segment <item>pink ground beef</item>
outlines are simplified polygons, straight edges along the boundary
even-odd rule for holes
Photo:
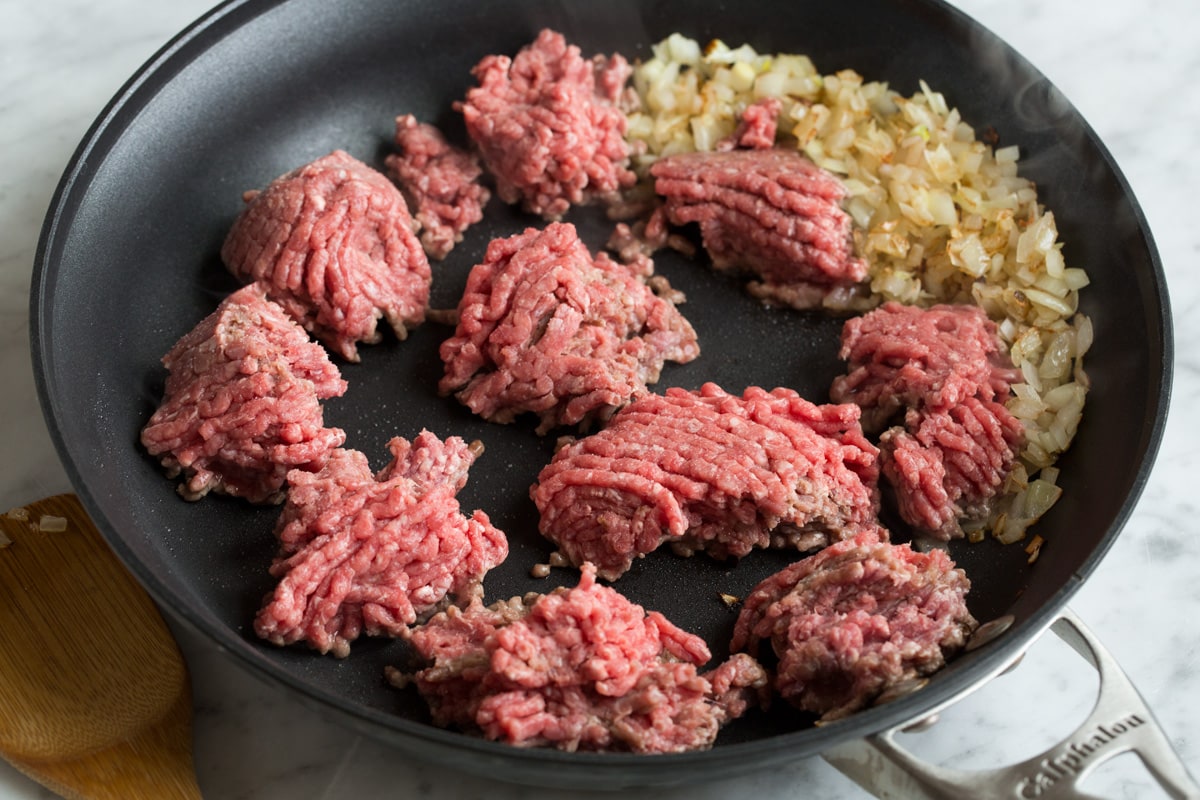
[[[562,448],[540,474],[530,493],[540,513],[539,529],[573,564],[595,563],[601,576],[614,579],[629,569],[633,561],[667,542],[684,554],[701,549],[718,558],[744,556],[756,548],[772,546],[809,550],[853,534],[877,513],[877,449],[862,436],[855,405],[813,405],[789,389],[748,388],[739,398],[710,383],[695,393],[675,388],[639,399],[616,414],[605,429]]]
[[[1003,402],[1008,397],[1010,384],[1021,379],[1002,349],[996,326],[977,305],[938,305],[925,309],[889,301],[873,311],[847,321],[843,328],[840,357],[848,362],[847,374],[836,378],[829,393],[835,402],[852,402],[863,408],[863,427],[870,431],[880,431],[896,413],[909,408],[948,409],[970,397]]]
[[[456,333],[440,346],[445,369],[438,387],[443,394],[451,394],[478,415],[493,422],[510,422],[523,412],[537,415],[541,422],[538,432],[607,417],[613,410],[647,391],[647,384],[657,381],[665,361],[688,362],[699,354],[695,331],[674,305],[679,296],[662,280],[651,278],[649,259],[626,266],[601,253],[593,257],[569,223],[552,223],[543,230],[527,229],[524,233],[491,242],[483,262],[473,267],[459,305]]]
[[[358,361],[357,344],[379,342],[378,321],[383,318],[399,338],[424,320],[432,277],[427,258],[413,231],[414,224],[401,193],[385,176],[342,151],[336,151],[273,180],[264,190],[245,193],[246,206],[233,224],[220,253],[229,270],[244,281],[261,283],[274,301],[347,361]]]
[[[319,652],[344,657],[358,635],[407,636],[409,627],[452,600],[465,603],[481,595],[484,575],[504,560],[508,551],[506,538],[481,510],[465,517],[455,498],[479,449],[454,436],[442,441],[426,430],[410,443],[398,437],[388,443],[394,460],[375,476],[364,454],[339,448],[321,472],[289,475],[292,487],[276,530],[281,549],[269,572],[280,580],[254,619],[258,636],[281,646],[303,641]]]
[[[862,316],[848,321],[843,328],[841,357],[848,361],[848,373],[835,379],[830,394],[835,401],[856,403],[863,408],[864,428],[877,431],[903,412],[903,422],[885,430],[880,439],[882,474],[893,490],[900,517],[917,531],[943,539],[964,536],[962,524],[987,519],[992,501],[1000,494],[1024,443],[1023,425],[1003,406],[1013,382],[1022,379],[1004,350],[995,325],[978,306],[941,305],[925,308],[890,302]]]
[[[162,403],[141,432],[141,444],[174,475],[184,475],[178,492],[191,501],[213,491],[241,497],[256,504],[281,501],[289,470],[321,470],[330,452],[346,440],[343,430],[324,427],[321,400],[343,394],[347,385],[324,351],[255,284],[229,295],[215,311],[175,344],[162,360],[168,372]]]
[[[908,546],[880,542],[874,532],[867,532],[832,545],[762,581],[746,599],[735,627],[731,649],[755,654],[768,645],[778,660],[773,681],[776,692],[797,708],[819,715],[824,722],[841,718],[870,704],[886,689],[941,669],[947,659],[962,647],[976,624],[964,601],[971,583],[942,550],[918,553]]]
[[[583,59],[577,46],[569,45],[561,34],[545,29],[514,57],[493,54],[480,61],[473,71],[479,85],[469,90],[464,101],[456,104],[489,172],[495,177],[498,196],[507,203],[521,203],[526,210],[549,219],[560,219],[571,205],[615,197],[621,189],[634,185],[636,177],[628,167],[628,147],[625,141],[626,117],[617,104],[632,69],[621,55]]]
[[[697,223],[703,245],[716,269],[734,269],[753,273],[757,279],[750,291],[765,300],[800,308],[819,307],[827,295],[848,291],[866,279],[868,265],[853,253],[850,218],[839,205],[846,191],[840,181],[795,150],[773,148],[681,153],[658,159],[651,168],[655,190],[664,203],[646,228],[648,237],[666,221],[678,226]]]
[[[463,610],[453,606],[413,632],[411,644],[430,665],[408,677],[391,672],[397,683],[411,678],[430,707],[435,723],[481,734],[485,738],[523,747],[549,746],[564,750],[615,751],[657,753],[704,749],[711,747],[721,726],[758,702],[767,677],[761,667],[749,656],[737,656],[706,674],[697,669],[712,657],[703,640],[676,627],[658,612],[648,612],[610,588],[597,584],[595,568],[585,564],[578,586],[486,607],[476,603]]]
[[[1023,425],[1002,404],[971,397],[946,410],[919,412],[910,410],[905,428],[895,427],[885,432],[880,442],[882,473],[894,489],[901,517],[917,530],[945,539],[963,536],[962,522],[986,520],[991,510],[990,503],[1001,494],[1024,441]]]
[[[436,127],[427,123],[420,123],[411,115],[397,117],[395,139],[398,153],[387,156],[385,163],[389,176],[398,184],[420,228],[419,239],[428,256],[439,261],[444,259],[457,243],[461,241],[465,230],[482,219],[484,207],[490,196],[490,191],[479,182],[482,170],[475,155],[450,144]]]
[[[782,101],[775,97],[764,97],[748,105],[744,111],[735,131],[731,136],[718,142],[716,149],[722,151],[737,149],[753,149],[760,150],[774,147],[777,130],[778,117],[782,110]]]

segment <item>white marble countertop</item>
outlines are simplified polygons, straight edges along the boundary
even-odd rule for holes
[[[1161,452],[1141,503],[1112,550],[1071,604],[1131,675],[1187,764],[1200,765],[1200,567],[1194,474],[1200,451],[1200,428],[1190,417],[1191,401],[1200,397],[1200,318],[1190,314],[1200,301],[1200,232],[1193,193],[1200,182],[1195,150],[1200,117],[1200,7],[1192,0],[1159,0],[1088,7],[1064,0],[957,0],[957,4],[1012,44],[1062,89],[1106,142],[1142,204],[1165,263],[1176,324],[1176,366],[1173,409]],[[33,4],[7,1],[0,31],[0,369],[7,381],[0,398],[0,510],[70,488],[45,429],[36,399],[28,350],[28,297],[31,269],[40,225],[57,180],[90,122],[126,78],[169,37],[207,9],[210,0],[104,0],[44,0]],[[190,631],[178,632],[195,683],[197,771],[207,798],[417,797],[446,800],[482,797],[516,800],[548,800],[566,793],[504,785],[410,760],[404,754],[348,732],[260,682]],[[906,744],[933,761],[983,769],[1029,756],[1066,734],[1090,707],[1096,681],[1073,653],[1056,641],[1037,644],[1022,666],[951,710],[928,733],[906,738]],[[814,758],[775,772],[694,787],[622,792],[628,798],[858,798],[866,795],[826,763]],[[1157,790],[1135,759],[1128,755],[1105,767],[1087,787],[1107,797],[1142,798]],[[52,797],[0,761],[0,798]]]

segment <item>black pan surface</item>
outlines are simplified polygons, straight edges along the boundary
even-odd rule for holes
[[[160,603],[205,633],[244,665],[359,730],[425,757],[503,779],[596,788],[702,780],[816,754],[833,744],[910,719],[989,674],[1031,639],[1095,567],[1130,514],[1148,474],[1163,428],[1170,384],[1171,328],[1162,268],[1138,204],[1101,142],[1060,93],[1018,54],[960,13],[934,0],[867,0],[738,4],[678,0],[486,3],[463,0],[361,0],[349,3],[242,1],[222,5],[177,37],[133,78],[98,119],[67,169],[44,225],[32,294],[33,358],[46,419],[74,485],[115,551]],[[951,552],[973,579],[972,610],[982,620],[1013,613],[1017,624],[1001,641],[959,659],[916,695],[821,728],[787,710],[752,715],[727,727],[712,752],[655,757],[520,750],[433,728],[416,693],[387,687],[381,669],[406,655],[398,642],[359,640],[345,661],[266,645],[255,639],[249,622],[268,589],[276,508],[257,508],[218,496],[187,504],[137,443],[140,429],[162,396],[161,355],[235,287],[218,260],[219,246],[241,204],[240,193],[338,147],[381,167],[398,113],[436,122],[461,143],[462,124],[449,106],[473,84],[469,70],[485,53],[514,53],[544,27],[558,29],[587,53],[619,51],[634,59],[671,31],[774,51],[807,52],[824,73],[848,67],[910,95],[924,78],[975,126],[1021,148],[1023,168],[1056,216],[1068,263],[1088,269],[1092,279],[1081,303],[1096,325],[1096,342],[1086,366],[1094,384],[1076,443],[1060,462],[1065,497],[1036,528],[1048,543],[1032,568],[1020,547],[955,542]],[[342,365],[350,392],[326,403],[326,418],[381,467],[387,438],[429,430],[483,440],[487,448],[460,498],[465,509],[483,508],[510,537],[511,556],[485,581],[490,600],[575,582],[575,571],[558,570],[546,581],[529,578],[529,568],[548,556],[526,490],[550,455],[554,437],[534,437],[532,424],[489,425],[436,394],[438,343],[452,331],[428,322],[405,340],[364,347],[362,363]],[[668,253],[656,267],[688,295],[684,310],[699,332],[704,354],[690,365],[668,367],[658,387],[713,381],[738,394],[746,385],[789,386],[821,402],[835,373],[840,319],[761,307],[727,278]],[[616,586],[627,596],[707,638],[720,660],[735,617],[717,593],[740,595],[795,556],[758,552],[737,565],[658,552],[639,562]],[[435,272],[433,307],[453,307],[468,271],[492,239],[541,222],[493,201],[486,218]],[[569,216],[593,250],[602,246],[611,228],[593,209]]]

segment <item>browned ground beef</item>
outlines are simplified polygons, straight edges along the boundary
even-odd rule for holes
[[[463,610],[453,606],[413,632],[410,642],[430,665],[410,676],[431,708],[435,724],[481,733],[486,738],[520,746],[552,746],[565,750],[677,752],[711,747],[721,725],[739,715],[759,699],[767,678],[762,668],[747,655],[736,656],[707,674],[696,669],[712,657],[703,639],[679,629],[657,612],[648,612],[614,590],[597,584],[595,567],[584,565],[578,586],[484,608],[479,602]],[[401,683],[409,677],[391,673]]]
[[[978,306],[944,304],[926,308],[889,302],[872,311],[847,321],[843,328],[840,357],[848,362],[848,373],[834,380],[829,394],[835,402],[853,402],[863,408],[863,426],[869,431],[880,431],[899,412],[909,408],[947,409],[969,397],[1003,401],[1008,398],[1010,384],[1020,378],[1001,348],[996,326]]]
[[[668,542],[685,551],[704,550],[716,557],[742,557],[756,547],[785,546],[808,550],[838,540],[872,520],[878,509],[876,448],[862,436],[857,407],[852,405],[813,405],[789,389],[748,388],[741,397],[728,394],[712,383],[695,392],[672,388],[663,395],[648,395],[618,412],[603,430],[560,449],[530,491],[541,516],[539,529],[573,563],[594,562],[604,578],[615,579],[637,558]]]
[[[569,223],[551,223],[545,230],[527,229],[524,233],[491,242],[483,262],[473,267],[459,305],[456,333],[440,346],[445,371],[438,387],[443,394],[453,394],[475,413],[494,422],[509,422],[522,413],[534,413],[541,419],[540,433],[559,425],[574,425],[610,414],[613,409],[646,392],[646,385],[657,380],[665,361],[689,362],[699,354],[695,331],[676,308],[666,282],[653,283],[665,296],[657,295],[647,282],[648,261],[623,266],[602,253],[593,257]]]
[[[987,519],[990,511],[990,502],[999,495],[1014,464],[1024,439],[1023,425],[999,403],[969,397],[951,408],[937,411],[910,411],[904,428],[896,427],[885,432],[881,440],[882,472],[894,489],[901,517],[916,529],[943,539],[964,536],[961,521]]]
[[[960,648],[976,625],[964,602],[971,583],[942,550],[917,553],[908,546],[879,542],[874,533],[865,532],[854,539],[838,542],[766,579],[746,598],[735,627],[731,648],[755,655],[762,644],[769,644],[778,659],[774,680],[775,691],[796,707],[821,716],[826,721],[842,717],[868,705],[886,689],[907,680],[932,673],[944,665],[946,659]]]
[[[839,204],[846,191],[840,182],[796,151],[776,148],[682,153],[658,159],[651,168],[655,189],[665,203],[656,215],[675,225],[698,224],[703,245],[716,269],[738,269],[754,273],[760,279],[750,289],[764,299],[800,308],[819,307],[828,293],[849,290],[866,279],[866,263],[854,255],[851,239],[851,220]],[[660,227],[653,219],[647,235]]]
[[[904,411],[903,423],[882,433],[882,473],[893,488],[901,517],[915,529],[945,539],[963,535],[962,521],[986,519],[990,501],[1000,493],[1024,441],[1023,426],[1004,406],[1013,382],[1021,379],[1002,347],[995,325],[978,306],[938,305],[926,309],[890,302],[860,317],[847,321],[843,329],[841,357],[848,360],[848,373],[835,379],[830,394],[838,402],[854,402],[863,408],[864,429],[879,430]]]
[[[616,105],[632,69],[621,55],[584,60],[577,46],[569,45],[561,34],[543,29],[535,41],[521,50],[514,59],[504,55],[485,56],[472,71],[479,83],[456,108],[462,112],[468,133],[477,145],[489,172],[495,177],[499,197],[507,203],[521,202],[526,210],[550,219],[559,219],[571,205],[614,196],[637,180],[628,167],[628,147],[625,141],[626,117]]]
[[[454,436],[443,442],[425,430],[411,443],[398,437],[388,443],[394,460],[376,476],[370,469],[366,456],[355,450],[337,449],[321,472],[289,475],[292,486],[277,528],[281,549],[270,570],[280,581],[255,618],[257,635],[281,646],[303,641],[318,651],[344,657],[359,634],[397,636],[407,635],[408,627],[452,598],[464,603],[482,594],[481,582],[485,574],[507,557],[507,539],[480,510],[464,517],[455,498],[479,449]]]
[[[212,491],[238,496],[257,503],[281,501],[289,470],[320,470],[330,451],[344,443],[345,435],[341,429],[324,427],[321,399],[343,395],[347,385],[324,351],[257,286],[251,284],[228,296],[211,315],[178,341],[162,360],[168,371],[163,400],[141,433],[141,443],[173,474],[184,474],[178,492],[192,501]]]
[[[396,119],[395,143],[399,152],[388,156],[385,161],[388,174],[397,182],[420,228],[419,238],[428,256],[441,261],[462,238],[464,230],[481,220],[491,192],[479,182],[482,170],[475,155],[448,143],[442,133],[433,125],[418,122],[411,114]]]
[[[243,280],[262,283],[270,297],[338,354],[350,361],[358,361],[356,342],[378,342],[377,322],[382,317],[400,338],[425,319],[431,276],[427,258],[413,231],[413,222],[401,193],[385,176],[340,150],[274,179],[264,190],[246,192],[246,205],[227,236],[220,254],[229,270]]]

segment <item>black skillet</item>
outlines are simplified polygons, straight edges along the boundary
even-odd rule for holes
[[[178,36],[126,85],[91,128],[64,175],[42,231],[32,292],[33,357],[44,413],[74,486],[116,552],[156,599],[256,672],[359,730],[418,755],[503,779],[600,788],[703,780],[816,754],[922,716],[1002,668],[1055,618],[1111,545],[1140,495],[1162,434],[1170,386],[1171,324],[1162,268],[1141,211],[1105,148],[1062,95],[1021,57],[967,17],[935,0],[735,3],[625,0],[486,3],[463,0],[362,0],[352,3],[237,1],[220,6]],[[1068,263],[1088,269],[1092,280],[1081,300],[1097,334],[1087,367],[1093,386],[1076,443],[1060,462],[1065,497],[1036,528],[1048,543],[1032,568],[1020,547],[956,542],[950,549],[974,581],[970,606],[981,621],[1012,614],[1016,623],[994,643],[963,656],[915,694],[822,728],[787,710],[752,715],[729,726],[710,752],[656,757],[514,749],[432,727],[417,695],[385,685],[382,668],[406,656],[400,643],[361,640],[345,661],[259,643],[248,624],[268,588],[276,510],[218,497],[187,504],[137,443],[139,431],[160,398],[164,375],[159,358],[235,286],[218,261],[218,248],[241,203],[241,192],[339,147],[379,167],[389,148],[395,115],[410,112],[462,140],[461,122],[449,106],[472,84],[470,69],[485,53],[514,53],[543,27],[558,29],[587,53],[619,51],[634,59],[672,31],[778,52],[807,52],[823,72],[850,67],[909,95],[924,78],[977,128],[1021,148],[1023,169],[1057,219]],[[573,570],[535,581],[528,572],[550,549],[539,537],[527,488],[550,454],[553,440],[534,437],[531,424],[488,425],[436,394],[437,346],[450,330],[428,322],[408,339],[363,348],[362,364],[342,366],[350,392],[326,403],[326,418],[381,466],[388,437],[429,430],[483,440],[487,449],[460,498],[465,508],[484,508],[509,536],[512,555],[485,582],[490,600],[575,582]],[[724,277],[667,253],[657,268],[688,295],[685,311],[699,332],[704,354],[691,365],[666,369],[659,387],[714,381],[736,393],[748,385],[789,386],[821,402],[834,373],[840,320],[760,307]],[[795,556],[760,552],[735,565],[660,552],[641,561],[617,584],[621,592],[707,638],[720,660],[734,618],[717,593],[738,595]],[[486,218],[436,271],[433,306],[453,307],[466,273],[491,239],[540,222],[493,202]],[[610,226],[586,209],[570,216],[593,249],[602,246]]]

